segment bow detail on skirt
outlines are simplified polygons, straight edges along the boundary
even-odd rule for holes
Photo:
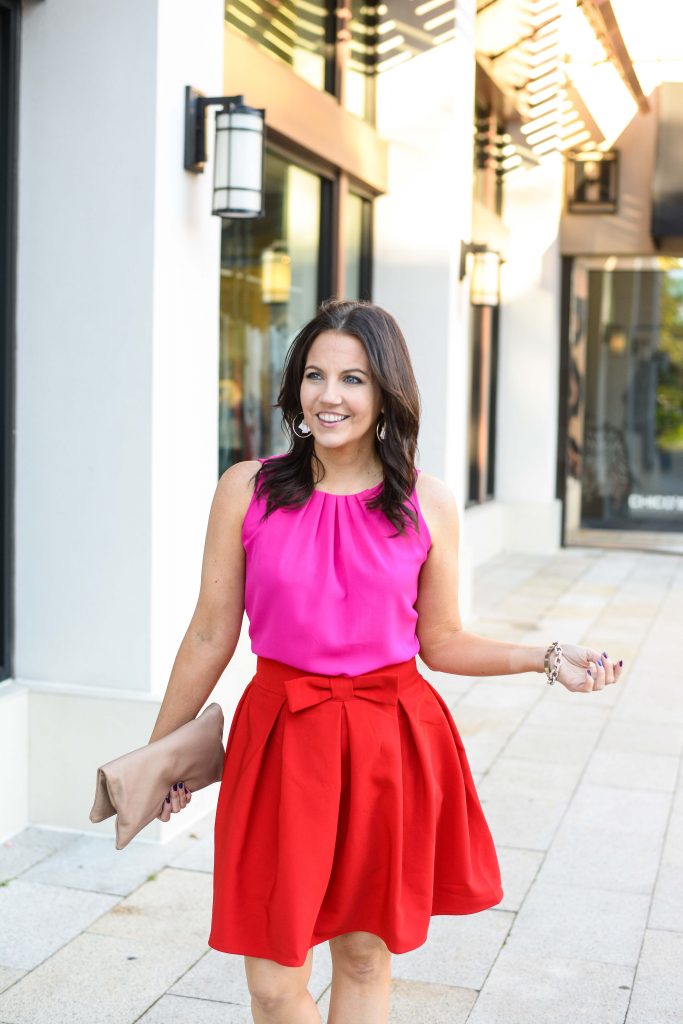
[[[394,705],[397,703],[398,689],[398,675],[394,673],[379,672],[364,674],[356,677],[340,676],[304,675],[287,679],[284,683],[289,709],[295,712],[331,699],[348,700],[357,697],[377,702]]]

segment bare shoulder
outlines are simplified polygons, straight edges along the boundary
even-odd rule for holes
[[[255,476],[261,465],[260,460],[246,460],[234,464],[226,469],[219,478],[216,490],[215,500],[223,514],[241,525],[253,494],[255,482]]]
[[[458,532],[458,511],[456,499],[449,485],[439,478],[422,470],[417,477],[416,491],[421,511],[429,529],[433,542],[440,534]]]

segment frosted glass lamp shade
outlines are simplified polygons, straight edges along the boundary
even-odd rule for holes
[[[217,111],[216,124],[212,213],[223,218],[253,218],[265,215],[263,178],[264,174],[265,111],[238,104]]]

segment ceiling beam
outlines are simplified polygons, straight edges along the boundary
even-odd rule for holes
[[[607,50],[608,54],[615,63],[626,85],[642,113],[647,113],[650,109],[650,104],[641,87],[625,44],[610,0],[577,0],[594,30]]]

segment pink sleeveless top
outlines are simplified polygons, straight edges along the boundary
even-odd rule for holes
[[[246,555],[245,602],[252,652],[316,674],[353,676],[412,658],[421,648],[416,634],[418,577],[431,545],[430,533],[421,513],[415,488],[410,499],[418,517],[419,535],[409,520],[404,535],[391,537],[396,529],[380,509],[367,510],[365,504],[383,484],[353,494],[337,495],[315,490],[305,505],[297,509],[278,509],[261,523],[266,501],[253,494],[243,522],[242,540]]]

